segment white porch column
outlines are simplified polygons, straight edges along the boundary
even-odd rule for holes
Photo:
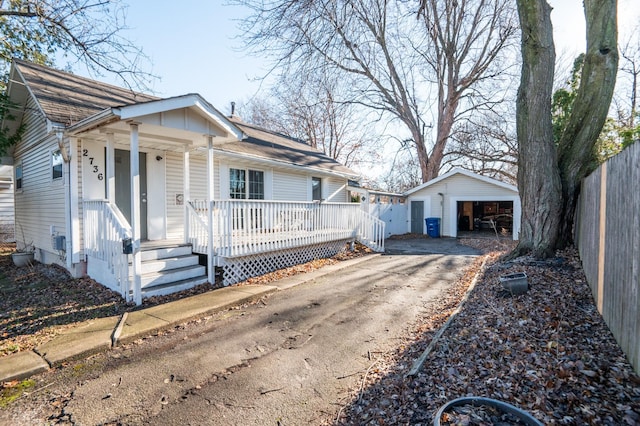
[[[134,302],[138,305],[142,304],[141,285],[141,264],[140,241],[140,229],[141,225],[140,216],[140,187],[139,164],[139,148],[138,127],[139,123],[133,122],[129,122],[130,126],[130,165],[131,187],[131,224],[133,244],[132,262]]]
[[[106,136],[106,198],[111,204],[115,204],[115,158],[114,137],[114,133],[107,133]]]
[[[80,261],[80,223],[79,198],[80,196],[78,186],[78,172],[79,163],[78,148],[80,140],[76,138],[69,138],[69,154],[70,160],[68,164],[69,170],[70,221],[70,234],[71,246],[67,248],[67,256],[71,258],[71,264],[78,264]]]
[[[190,154],[186,145],[184,149],[183,164],[183,213],[184,217],[183,221],[184,225],[184,242],[188,243],[189,234],[190,234],[189,214],[187,204],[190,200]]]
[[[215,278],[213,256],[214,258],[213,231],[214,233],[213,219],[214,181],[214,163],[213,140],[213,136],[207,134],[207,202],[208,224],[208,241],[207,260],[208,280],[210,284],[215,285]]]

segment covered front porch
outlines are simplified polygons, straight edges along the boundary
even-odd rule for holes
[[[220,146],[232,142],[244,143],[245,134],[195,94],[183,97],[161,100],[114,109],[78,123],[66,132],[77,152],[77,180],[81,196],[73,222],[77,221],[88,274],[138,304],[147,296],[181,290],[194,283],[215,282],[216,267],[222,271],[225,286],[274,270],[337,253],[345,248],[347,242],[358,240],[377,250],[383,250],[384,224],[361,210],[359,204],[326,202],[274,201],[220,198],[221,183],[229,173],[220,162]],[[250,160],[234,157],[240,165]]]

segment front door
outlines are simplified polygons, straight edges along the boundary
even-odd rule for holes
[[[131,225],[131,187],[130,164],[130,152],[116,149],[114,154],[115,160],[115,192],[116,204]],[[146,159],[146,153],[139,152],[139,159],[140,189],[140,237],[142,241],[148,239],[147,232],[147,192]]]
[[[424,201],[411,201],[411,233],[419,234],[423,234],[424,208]]]

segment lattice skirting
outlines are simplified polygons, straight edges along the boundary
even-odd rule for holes
[[[271,252],[236,258],[226,258],[223,262],[223,282],[225,286],[238,283],[252,277],[258,276],[281,269],[308,262],[317,259],[331,257],[345,250],[348,239],[317,244],[308,246]]]

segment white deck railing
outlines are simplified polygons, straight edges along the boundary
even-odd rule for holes
[[[384,250],[384,222],[362,211],[359,204],[349,203],[289,202],[253,200],[226,200],[213,202],[214,255],[225,257],[237,257],[298,247],[332,241],[356,239],[378,251]],[[189,206],[189,233],[188,240],[194,244],[194,251],[207,254],[207,201],[190,201]]]
[[[106,200],[90,200],[83,202],[84,220],[84,249],[87,256],[104,262],[122,295],[127,301],[131,299],[131,286],[129,276],[129,262],[128,255],[123,254],[123,239],[131,238],[131,229],[128,223],[120,211]]]

